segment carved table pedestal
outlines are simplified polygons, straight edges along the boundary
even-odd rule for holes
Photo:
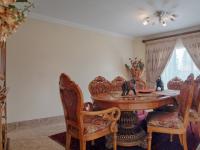
[[[172,104],[176,101],[175,96],[179,95],[179,91],[172,90],[168,90],[166,91],[158,92],[154,92],[150,94],[137,94],[137,96],[121,96],[121,92],[110,93],[104,94],[100,94],[97,96],[92,96],[92,98],[96,106],[101,109],[105,109],[113,107],[119,107],[121,111],[121,115],[120,119],[118,123],[118,129],[117,144],[120,146],[128,147],[133,146],[139,146],[145,148],[146,148],[147,144],[146,134],[144,130],[139,126],[137,114],[133,111],[142,110],[153,109],[158,108],[165,105]]]

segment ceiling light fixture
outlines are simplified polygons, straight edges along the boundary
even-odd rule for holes
[[[173,14],[169,12],[161,10],[157,11],[151,16],[147,16],[149,17],[144,18],[143,23],[143,25],[150,25],[148,24],[154,25],[158,23],[165,27],[166,25],[167,27],[167,22],[170,21],[175,21],[177,17],[177,15],[175,14]]]

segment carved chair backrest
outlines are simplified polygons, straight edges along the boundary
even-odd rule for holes
[[[193,99],[192,108],[195,109],[199,114],[200,112],[200,75],[198,76],[197,77],[194,83],[194,92]]]
[[[70,79],[70,77],[63,73],[60,76],[59,86],[60,90],[60,95],[64,111],[65,118],[66,124],[69,124],[73,126],[81,126],[81,122],[82,122],[80,117],[80,113],[83,109],[84,106],[83,101],[83,97],[82,92],[80,88],[75,82]]]
[[[112,87],[112,91],[121,91],[122,89],[122,84],[126,81],[123,77],[119,76],[116,77],[116,78],[111,81],[111,87],[112,85],[111,89]]]
[[[99,76],[97,77],[89,83],[89,91],[92,96],[105,93],[109,93],[111,90],[111,83],[103,77],[101,76]]]
[[[182,85],[184,81],[178,77],[174,77],[174,78],[170,80],[167,84],[168,89],[175,90],[180,90]]]
[[[186,80],[185,81],[182,85],[180,90],[180,94],[179,99],[180,99],[179,110],[179,114],[183,119],[183,120],[185,127],[187,126],[189,118],[189,113],[192,103],[193,96],[194,90],[194,75],[192,78],[191,76]]]

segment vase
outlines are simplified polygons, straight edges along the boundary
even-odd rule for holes
[[[138,68],[133,68],[133,66],[130,70],[132,77],[136,79],[140,79],[143,72],[144,71]]]

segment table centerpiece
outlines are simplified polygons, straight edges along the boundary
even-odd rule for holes
[[[130,58],[129,59],[131,66],[130,66],[127,64],[125,64],[125,67],[129,70],[131,74],[134,79],[140,79],[141,76],[144,70],[144,62],[143,64],[142,59],[138,59],[136,56],[134,59]]]

